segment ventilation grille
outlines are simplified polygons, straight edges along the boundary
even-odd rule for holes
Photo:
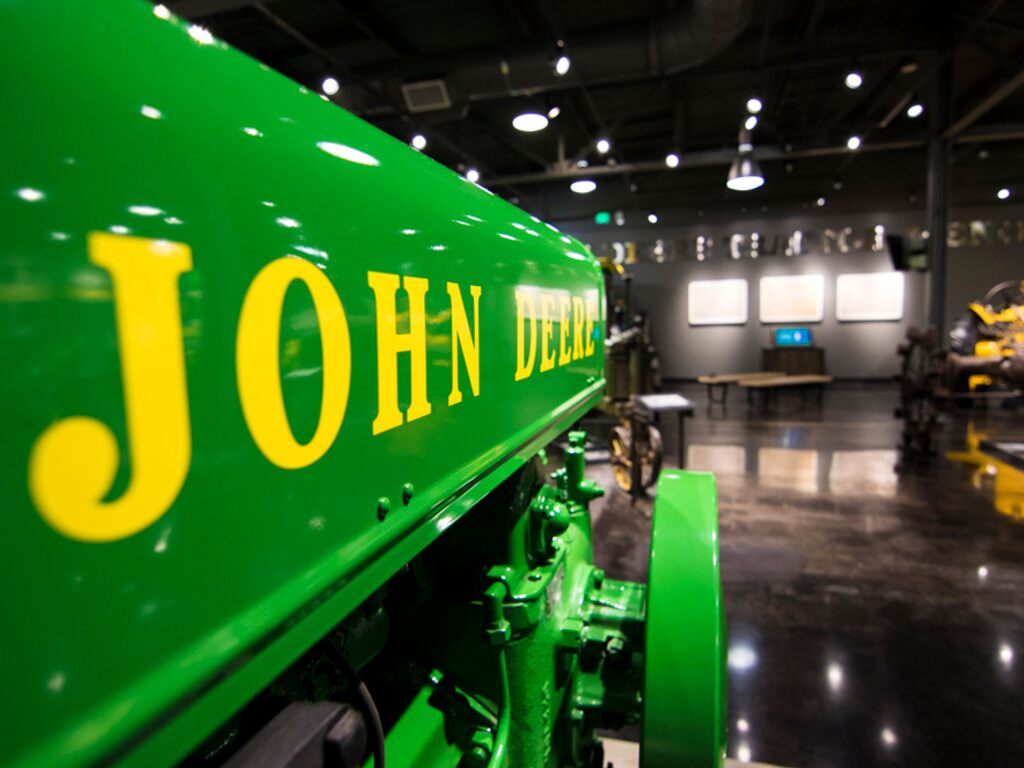
[[[451,107],[451,101],[447,89],[443,80],[435,79],[402,85],[403,96],[407,107],[411,113],[416,113],[446,109]]]

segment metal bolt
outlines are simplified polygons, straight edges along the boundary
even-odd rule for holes
[[[402,492],[403,504],[407,506],[411,501],[415,492],[415,488],[411,482],[406,482],[402,488]]]
[[[607,653],[613,658],[615,658],[621,655],[625,649],[625,643],[622,637],[614,636],[616,637],[609,638],[606,644]]]
[[[377,512],[379,521],[383,522],[390,510],[391,506],[389,499],[386,497],[379,497],[377,504]]]

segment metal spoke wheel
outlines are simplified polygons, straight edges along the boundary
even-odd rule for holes
[[[640,467],[640,491],[646,490],[654,484],[659,474],[662,461],[662,440],[659,430],[650,423],[642,422],[637,425],[636,434],[637,441],[636,452]],[[634,448],[633,444],[634,434],[628,424],[620,424],[612,428],[609,439],[612,469],[617,485],[624,491],[628,493],[633,491],[633,464]]]
[[[927,454],[931,451],[933,434],[935,430],[938,413],[936,400],[937,389],[941,383],[941,369],[937,359],[938,351],[936,337],[933,331],[920,332],[912,328],[907,335],[907,340],[898,350],[901,357],[901,403],[898,414],[904,421],[902,447],[907,451]]]

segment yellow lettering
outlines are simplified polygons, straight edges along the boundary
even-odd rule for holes
[[[530,376],[535,363],[537,340],[536,319],[537,313],[535,303],[532,296],[525,291],[516,290],[515,294],[517,307],[517,367],[514,380],[519,381]],[[525,348],[525,324],[527,311],[530,318],[530,342],[528,357]]]
[[[401,281],[409,299],[409,332],[397,333],[396,295],[400,280],[398,275],[370,271],[367,276],[369,285],[375,293],[378,361],[378,413],[372,424],[372,431],[375,435],[402,425],[402,414],[398,406],[397,356],[401,351],[410,353],[410,375],[411,401],[404,415],[407,422],[431,414],[431,405],[427,399],[426,382],[426,348],[425,297],[429,283],[423,278],[404,276]]]
[[[106,425],[88,416],[71,416],[49,426],[38,438],[30,453],[28,476],[30,494],[42,518],[59,533],[79,541],[106,542],[126,538],[148,527],[165,513],[177,497],[185,481],[191,458],[191,437],[178,282],[179,277],[193,268],[190,247],[180,243],[92,232],[87,241],[90,262],[109,271],[113,285],[114,309],[120,355],[129,454],[132,477],[129,486],[117,500],[104,501],[114,482],[120,458],[117,439]]]
[[[585,356],[589,357],[595,352],[594,331],[595,320],[597,319],[598,307],[597,296],[589,293],[586,297],[585,347]]]
[[[472,335],[470,329],[459,286],[455,283],[447,282],[447,290],[450,296],[452,329],[452,388],[448,400],[449,406],[462,402],[462,394],[459,388],[458,361],[458,352],[461,347],[473,396],[479,396],[479,301],[481,293],[480,286],[470,285],[470,292],[473,299],[474,322]]]
[[[264,266],[251,283],[242,306],[236,342],[236,364],[239,395],[245,421],[256,444],[269,462],[286,469],[299,469],[320,459],[333,443],[343,421],[348,398],[351,375],[351,355],[348,325],[340,299],[327,277],[312,263],[296,257],[281,257]],[[287,417],[281,383],[280,360],[280,331],[282,308],[287,290],[294,281],[302,281],[311,296],[319,325],[322,350],[322,395],[319,421],[313,437],[304,445],[296,441]]]
[[[554,296],[548,292],[541,292],[541,356],[540,371],[543,372],[553,369],[555,361],[555,354],[553,350],[548,356],[549,344],[553,336],[553,326]]]
[[[559,358],[558,362],[559,366],[563,366],[571,361],[571,356],[568,344],[570,331],[569,321],[570,299],[568,293],[563,293],[559,295],[559,331],[560,335],[559,354]]]
[[[578,297],[572,297],[573,315],[573,342],[572,359],[576,360],[583,357],[583,328],[584,306],[583,300]]]

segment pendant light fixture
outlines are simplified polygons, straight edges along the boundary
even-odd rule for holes
[[[739,139],[738,154],[731,165],[726,183],[728,188],[737,191],[749,191],[761,187],[765,182],[763,174],[759,164],[753,156],[752,151],[752,144],[749,131],[745,127],[740,130]]]

